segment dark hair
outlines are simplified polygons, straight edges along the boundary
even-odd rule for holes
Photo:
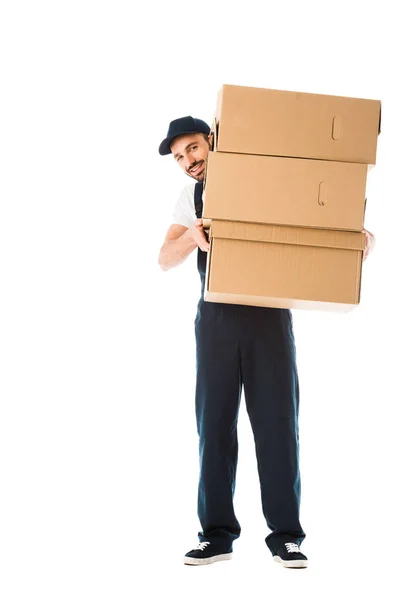
[[[209,135],[211,135],[212,132],[210,132],[210,134],[202,133],[201,134],[204,138],[205,140],[208,144],[210,150],[214,149],[213,148],[213,145],[209,139]]]

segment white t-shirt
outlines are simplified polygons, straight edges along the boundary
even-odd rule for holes
[[[195,182],[184,187],[181,192],[175,207],[173,214],[173,218],[172,223],[182,225],[190,229],[196,219],[196,216],[194,202],[194,193],[196,182]]]

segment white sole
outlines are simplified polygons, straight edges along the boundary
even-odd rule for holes
[[[307,568],[308,566],[308,560],[296,560],[286,561],[282,559],[278,556],[277,555],[273,557],[275,561],[281,564],[285,567],[290,568]]]
[[[189,565],[206,565],[211,564],[218,561],[228,560],[232,560],[232,553],[228,553],[226,554],[221,554],[217,555],[207,558],[202,559],[200,558],[184,557],[184,564]]]

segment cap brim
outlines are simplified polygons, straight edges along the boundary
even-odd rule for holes
[[[173,138],[165,138],[161,143],[159,147],[159,154],[162,155],[166,155],[171,153],[170,146],[170,144]]]

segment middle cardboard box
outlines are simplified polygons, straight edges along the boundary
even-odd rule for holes
[[[361,231],[364,223],[366,185],[368,168],[367,164],[338,162],[322,160],[290,158],[218,152],[210,152],[208,156],[204,195],[203,219],[310,227],[354,231]]]

